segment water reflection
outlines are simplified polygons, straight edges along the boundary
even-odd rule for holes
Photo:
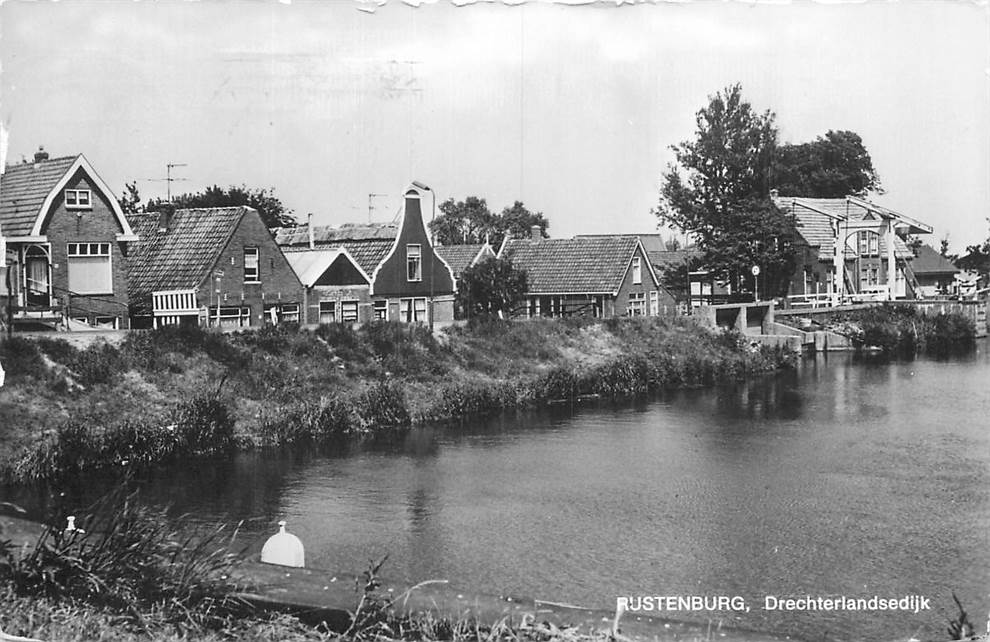
[[[539,412],[506,414],[488,420],[415,430],[405,436],[354,446],[337,445],[322,452],[248,453],[226,461],[192,462],[157,473],[146,485],[145,500],[195,513],[204,520],[247,521],[248,537],[262,538],[284,516],[306,544],[311,566],[355,570],[369,558],[389,553],[388,575],[413,581],[445,577],[466,590],[513,593],[608,607],[616,595],[743,594],[754,610],[741,616],[719,614],[739,624],[817,639],[905,638],[938,636],[944,620],[934,614],[778,613],[759,610],[764,595],[861,595],[918,593],[931,596],[948,615],[953,589],[968,605],[984,603],[990,580],[990,552],[985,535],[990,524],[990,439],[985,428],[990,411],[990,359],[984,349],[972,358],[887,363],[838,355],[804,361],[797,370],[711,390],[685,390],[634,403],[555,407]]]

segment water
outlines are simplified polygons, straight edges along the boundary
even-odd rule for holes
[[[162,473],[147,490],[149,501],[168,502],[205,520],[246,521],[247,534],[260,542],[282,517],[307,546],[307,566],[359,571],[369,558],[390,554],[386,575],[413,581],[445,577],[466,591],[515,594],[612,609],[619,595],[740,595],[752,609],[749,613],[666,613],[681,620],[716,621],[814,640],[938,638],[956,612],[950,595],[954,589],[982,632],[990,600],[990,357],[985,341],[974,356],[949,361],[869,362],[838,354],[805,361],[797,372],[717,389],[685,391],[630,405],[571,408],[503,417],[466,426],[417,430],[399,441],[366,445],[335,454],[242,455],[228,462],[189,465]],[[764,596],[904,596],[914,594],[931,598],[931,612],[764,612]]]

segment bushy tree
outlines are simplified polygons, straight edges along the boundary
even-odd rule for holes
[[[270,228],[295,226],[296,222],[292,210],[287,208],[274,194],[274,188],[249,188],[244,185],[224,188],[214,185],[200,192],[184,194],[174,197],[171,203],[158,199],[149,202],[146,206],[147,211],[159,211],[170,207],[178,209],[189,208],[203,208],[249,206],[257,210],[266,226]]]
[[[965,255],[962,255],[954,261],[955,265],[962,270],[976,272],[982,275],[990,274],[990,236],[981,244],[967,246]]]
[[[118,200],[124,215],[143,212],[145,208],[140,204],[141,198],[137,187],[136,180],[129,183],[125,183],[125,191]]]
[[[451,197],[439,205],[441,215],[430,222],[430,228],[437,242],[444,245],[473,244],[489,241],[493,246],[498,247],[506,235],[516,238],[528,237],[532,226],[538,225],[545,236],[549,223],[542,213],[529,211],[521,201],[515,201],[511,207],[507,206],[497,215],[489,210],[486,199],[475,196],[470,196],[462,201],[456,201]]]
[[[753,286],[752,265],[761,267],[760,291],[769,295],[783,294],[794,268],[793,234],[795,229],[792,216],[777,209],[769,199],[770,167],[776,145],[777,133],[772,112],[757,113],[742,96],[741,86],[736,84],[710,96],[708,104],[696,113],[696,139],[672,146],[676,161],[663,176],[660,203],[654,212],[662,225],[670,225],[690,234],[702,253],[701,264],[707,269],[726,278],[736,290],[748,290]]]
[[[859,135],[854,132],[829,130],[824,137],[820,136],[813,142],[781,145],[777,149],[773,165],[773,185],[781,195],[815,198],[842,198],[848,195],[864,197],[871,193],[883,194],[879,178],[872,164],[872,160]]]
[[[510,261],[492,257],[467,268],[460,275],[457,297],[458,308],[464,316],[471,317],[482,315],[507,315],[523,298],[527,289],[527,277],[525,272],[514,268]]]

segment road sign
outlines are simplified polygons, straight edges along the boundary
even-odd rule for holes
[[[754,276],[758,276],[760,273],[760,268],[758,265],[754,265],[753,267],[752,265],[751,271]]]

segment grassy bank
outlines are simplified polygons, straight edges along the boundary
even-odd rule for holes
[[[682,319],[619,319],[603,321],[495,321],[431,333],[424,327],[372,322],[357,329],[335,324],[308,331],[285,325],[229,335],[188,328],[129,334],[118,346],[102,342],[80,349],[54,336],[41,338],[16,337],[0,342],[0,358],[8,374],[7,386],[0,390],[0,442],[9,456],[0,465],[4,479],[15,482],[53,481],[94,469],[130,470],[179,456],[216,454],[236,449],[307,443],[401,429],[416,424],[591,396],[611,398],[687,386],[704,386],[782,367],[793,357],[781,351],[748,346],[738,335],[713,335]]]
[[[943,355],[967,351],[973,348],[976,336],[975,327],[970,319],[958,313],[923,314],[913,305],[885,304],[863,309],[835,312],[815,316],[816,324],[831,331],[850,337],[857,350],[878,350],[891,355],[912,355],[920,353]],[[782,317],[785,322],[793,322],[794,318]]]

